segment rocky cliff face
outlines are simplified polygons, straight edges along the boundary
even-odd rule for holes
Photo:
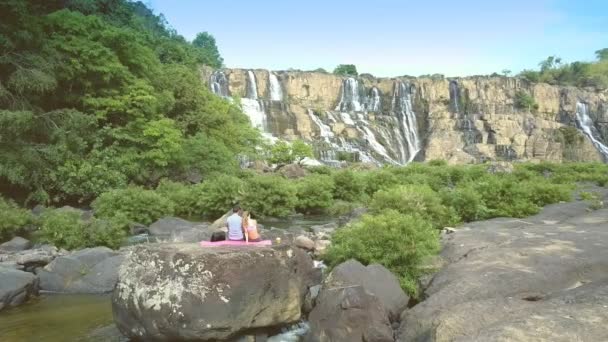
[[[318,159],[329,163],[344,160],[382,163],[405,164],[413,160],[444,159],[451,163],[464,163],[488,160],[506,160],[595,161],[608,160],[608,93],[576,88],[529,83],[521,79],[502,77],[432,78],[376,78],[364,75],[352,78],[314,72],[229,69],[218,70],[202,69],[201,73],[213,92],[220,96],[237,97],[253,124],[268,134],[288,140],[299,138],[312,142]],[[517,102],[523,92],[532,96],[535,103],[524,108]]]

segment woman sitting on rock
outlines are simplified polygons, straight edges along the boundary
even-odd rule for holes
[[[243,218],[242,222],[243,232],[245,237],[245,241],[250,242],[260,242],[261,238],[258,232],[257,228],[257,224],[256,220],[251,218],[251,215],[249,211],[243,212]]]

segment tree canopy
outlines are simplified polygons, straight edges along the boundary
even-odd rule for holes
[[[257,142],[258,134],[238,107],[214,95],[203,85],[198,72],[200,63],[216,66],[222,62],[213,37],[207,33],[202,34],[191,44],[169,27],[162,16],[157,16],[142,3],[123,0],[66,0],[38,1],[6,0],[0,4],[0,140],[0,190],[33,203],[46,202],[76,202],[89,201],[106,190],[131,184],[153,186],[163,177],[180,179],[194,172],[204,175],[236,168],[236,154],[251,152]]]
[[[337,75],[353,76],[357,76],[358,74],[357,70],[355,65],[351,64],[340,64],[334,69],[333,73]]]

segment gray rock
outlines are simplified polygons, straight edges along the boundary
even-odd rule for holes
[[[124,258],[123,256],[108,248],[104,247],[96,247],[78,251],[70,255],[57,258],[45,267],[36,271],[40,278],[40,288],[45,291],[68,293],[107,293],[112,291],[117,281],[118,273],[118,269]]]
[[[322,225],[315,225],[310,227],[310,228],[314,235],[317,239],[326,239],[330,238],[333,233],[337,228],[338,230],[338,223],[336,222],[332,222]]]
[[[324,255],[331,244],[331,240],[316,240],[314,244],[314,255],[318,257],[320,257]]]
[[[356,260],[349,260],[335,267],[326,280],[325,287],[342,287],[356,285],[360,285],[368,292],[378,298],[389,314],[390,321],[396,321],[407,306],[409,298],[401,288],[398,278],[381,265],[375,264],[364,266]]]
[[[271,227],[273,228],[261,231],[261,235],[263,239],[268,239],[273,241],[273,242],[277,239],[275,238],[280,238],[282,244],[290,244],[294,242],[294,234],[284,229],[277,228]]]
[[[196,227],[186,230],[175,232],[172,234],[171,241],[174,242],[184,242],[189,243],[198,242],[204,240],[210,240],[212,233],[210,229]]]
[[[42,214],[46,209],[43,205],[37,204],[31,211],[34,216],[38,216]]]
[[[32,243],[28,240],[17,236],[12,239],[11,240],[4,243],[0,244],[0,251],[7,252],[16,252],[26,250],[32,247]]]
[[[361,286],[348,286],[346,287],[324,287],[316,301],[316,306],[309,315],[310,329],[304,340],[308,342],[328,342],[332,341],[367,342],[393,342],[393,333],[387,313],[384,307],[377,297],[369,293]]]
[[[289,179],[295,179],[304,177],[309,173],[306,169],[301,166],[297,164],[289,164],[284,166],[283,166],[278,169],[278,173]]]
[[[65,253],[58,250],[56,247],[48,245],[40,245],[35,248],[16,252],[8,252],[4,254],[0,254],[0,262],[14,263],[18,265],[22,268],[28,270],[47,265],[50,262],[57,257],[62,255]]]
[[[240,247],[202,248],[197,244],[149,244],[135,246],[120,268],[118,283],[112,297],[112,302],[115,321],[119,329],[128,337],[146,340],[219,340],[236,339],[258,329],[283,326],[298,321],[301,317],[301,308],[307,288],[311,285],[312,260],[305,252],[287,245],[272,247]]]
[[[606,285],[608,270],[608,229],[608,209],[587,212],[585,207],[576,202],[548,206],[540,214],[524,219],[497,219],[467,224],[451,234],[442,236],[443,250],[441,255],[447,264],[433,277],[425,292],[426,300],[403,313],[398,341],[412,341],[422,339],[433,341],[493,341],[497,340],[588,341],[608,340],[608,325],[597,322],[608,322],[608,300]]]
[[[307,314],[311,312],[316,304],[316,300],[322,287],[322,285],[316,285],[311,287],[310,287],[304,301],[303,310],[303,312]]]
[[[299,235],[294,241],[294,244],[298,247],[299,247],[308,251],[312,251],[314,250],[315,242],[309,238],[303,235]]]
[[[131,223],[129,226],[130,234],[133,235],[149,234],[148,227],[142,224],[138,223]]]
[[[19,305],[28,300],[30,297],[38,294],[38,278],[34,275],[30,273],[12,269],[0,268],[0,311],[5,308]]]
[[[191,229],[195,227],[198,223],[191,222],[180,218],[172,217],[166,217],[158,220],[150,225],[148,229],[150,234],[153,235],[170,236],[179,232]]]

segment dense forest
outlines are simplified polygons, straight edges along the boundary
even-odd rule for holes
[[[202,32],[190,43],[171,29],[162,16],[156,15],[141,2],[120,0],[4,0],[0,4],[0,161],[0,191],[26,203],[86,203],[104,191],[129,184],[154,185],[163,177],[179,180],[193,175],[202,176],[235,171],[238,167],[235,156],[241,153],[250,153],[258,138],[258,132],[250,127],[248,119],[236,105],[212,95],[200,80],[198,68],[202,64],[220,68],[223,62],[212,35]]]

